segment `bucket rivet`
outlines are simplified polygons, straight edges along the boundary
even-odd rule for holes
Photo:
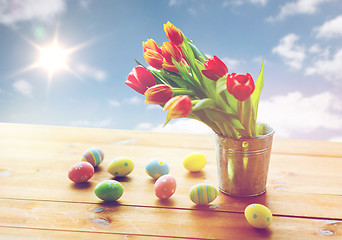
[[[242,144],[242,145],[244,148],[248,147],[248,142],[247,141],[243,141]]]

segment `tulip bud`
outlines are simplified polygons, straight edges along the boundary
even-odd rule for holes
[[[218,57],[214,56],[213,58],[207,60],[204,64],[206,69],[202,70],[202,73],[208,78],[214,81],[216,81],[228,73],[228,69],[227,67]]]
[[[127,79],[124,83],[136,91],[141,94],[144,94],[148,88],[153,86],[157,83],[152,73],[143,67],[141,66],[137,66],[128,74]]]
[[[153,86],[146,91],[145,94],[146,98],[145,99],[145,103],[150,104],[157,104],[162,105],[169,101],[172,98],[173,92],[171,87],[167,85],[162,84],[158,84],[158,85]]]
[[[252,77],[248,72],[244,75],[239,75],[235,73],[234,73],[227,75],[227,80],[226,85],[228,92],[232,94],[237,100],[241,101],[245,101],[253,92],[255,88],[255,85]]]
[[[173,44],[169,42],[164,42],[161,48],[162,52],[162,54],[166,60],[169,64],[173,64],[172,62],[172,58],[176,60],[174,61],[181,62],[182,60],[182,54],[180,50]]]
[[[142,43],[143,47],[143,53],[145,53],[147,49],[150,49],[161,54],[162,54],[161,49],[153,39],[148,39],[147,41]]]
[[[146,62],[151,66],[154,68],[159,70],[163,68],[162,66],[163,62],[163,56],[159,53],[151,49],[149,49],[147,48],[145,52],[143,54],[144,57]]]
[[[167,117],[167,120],[178,118],[186,117],[190,114],[192,109],[192,105],[190,97],[186,95],[179,95],[170,99],[165,105],[163,111],[169,110]]]
[[[182,44],[183,42],[183,35],[181,31],[171,23],[170,22],[166,22],[168,23],[164,24],[164,30],[168,39],[174,44],[178,46]]]

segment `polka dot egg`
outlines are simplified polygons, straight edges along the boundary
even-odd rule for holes
[[[183,164],[184,168],[191,172],[197,172],[202,170],[205,166],[207,161],[206,162],[206,157],[201,153],[192,153],[188,155],[187,155],[183,161]]]
[[[199,204],[208,204],[216,199],[218,193],[216,188],[208,184],[205,184],[201,183],[203,184],[198,184],[192,187],[190,191],[190,198],[194,203]]]
[[[167,174],[160,177],[155,183],[154,188],[155,194],[158,198],[162,199],[166,199],[171,197],[174,193],[176,189],[176,179],[172,176]]]
[[[84,152],[82,156],[82,161],[84,161],[88,162],[94,166],[95,167],[96,167],[102,162],[104,158],[104,154],[102,150],[100,148],[96,147],[91,147]]]
[[[125,157],[121,157],[113,160],[112,161],[107,168],[107,171],[111,174],[116,177],[122,177],[126,176],[132,172],[134,168],[134,164],[132,160],[130,159]]]
[[[68,176],[70,180],[76,183],[80,183],[88,181],[94,174],[94,168],[90,163],[86,162],[80,162],[75,164],[69,169]]]
[[[256,228],[262,229],[266,228],[271,224],[273,220],[273,216],[271,212],[266,206],[259,204],[252,204],[248,206],[247,206],[244,213],[247,221],[251,225]]]
[[[118,181],[112,180],[106,180],[102,182],[101,182],[95,187],[94,192],[97,197],[102,200],[107,201],[115,201],[119,199],[123,194],[123,186]]]
[[[156,158],[149,160],[146,164],[145,169],[147,174],[153,178],[157,180],[160,176],[165,175],[169,173],[169,168],[168,164],[164,161],[160,159]]]

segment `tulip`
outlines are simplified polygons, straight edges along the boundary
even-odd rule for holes
[[[151,66],[154,68],[159,70],[163,68],[162,63],[163,65],[163,56],[159,53],[151,49],[146,48],[146,50],[143,54],[144,57],[146,62]]]
[[[182,60],[182,54],[180,50],[173,44],[169,42],[164,42],[161,48],[162,52],[162,54],[166,60],[169,64],[173,64],[172,62],[172,58],[176,60],[174,61],[181,62]]]
[[[186,95],[179,95],[170,99],[165,105],[163,109],[164,111],[169,110],[167,117],[167,120],[178,118],[186,117],[190,114],[192,109],[192,105],[190,97]]]
[[[149,88],[145,93],[146,98],[145,99],[145,103],[150,104],[157,104],[162,105],[169,101],[172,98],[173,92],[171,87],[167,85],[162,84],[158,84]]]
[[[127,79],[124,83],[136,91],[141,94],[144,94],[148,88],[153,86],[156,85],[156,80],[150,71],[141,66],[137,66],[128,74]]]
[[[161,49],[153,39],[148,39],[147,41],[142,43],[143,47],[143,53],[145,53],[147,49],[150,49],[161,54],[162,54]]]
[[[235,73],[234,73],[227,75],[227,80],[226,85],[228,92],[232,94],[237,100],[241,101],[245,101],[253,92],[255,88],[255,85],[252,77],[248,72],[244,75],[239,75]]]
[[[178,46],[182,44],[183,42],[183,35],[181,31],[171,23],[169,21],[165,24],[164,25],[164,30],[168,39],[174,44]]]
[[[224,76],[228,73],[228,69],[227,67],[218,57],[214,56],[213,58],[209,59],[204,63],[205,67],[205,69],[201,71],[206,77],[214,81],[216,81],[220,78]]]

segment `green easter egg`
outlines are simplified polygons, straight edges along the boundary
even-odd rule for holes
[[[105,180],[97,185],[95,188],[94,192],[96,196],[102,200],[107,201],[115,201],[119,199],[123,194],[123,188],[122,184],[117,181],[113,180]]]

